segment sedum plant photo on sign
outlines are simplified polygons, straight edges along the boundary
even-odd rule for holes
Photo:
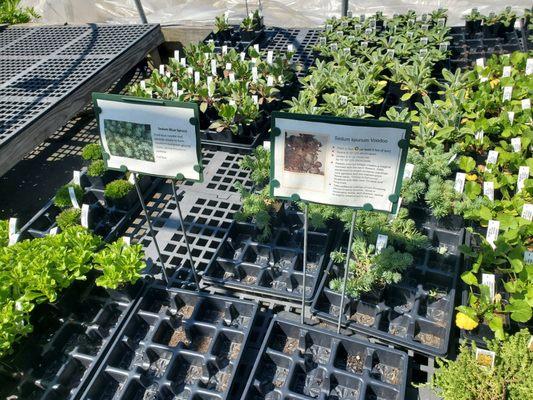
[[[131,122],[114,120],[104,119],[104,129],[106,141],[111,155],[136,159],[146,161],[155,161],[152,135],[151,132],[151,126],[148,124],[140,124]]]

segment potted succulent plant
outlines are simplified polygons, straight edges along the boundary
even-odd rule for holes
[[[106,184],[104,192],[104,196],[108,205],[116,208],[122,210],[128,210],[132,207],[136,200],[136,195],[134,187],[131,183],[126,180],[122,179],[118,179]]]

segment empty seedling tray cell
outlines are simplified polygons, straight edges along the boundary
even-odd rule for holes
[[[83,398],[88,400],[119,399],[127,400],[140,399],[228,399],[240,358],[247,343],[257,310],[257,305],[250,302],[184,290],[152,286],[145,292],[117,337],[114,346],[103,360],[97,372],[89,384]]]
[[[85,385],[86,381],[94,372],[99,360],[109,348],[113,338],[126,318],[127,312],[141,288],[141,283],[125,291],[109,293],[93,284],[94,276],[86,281],[75,282],[54,304],[44,304],[37,306],[32,315],[34,330],[28,338],[22,340],[14,349],[14,353],[3,360],[4,373],[0,375],[0,397],[38,400],[65,400],[78,398]]]
[[[328,331],[274,317],[267,332],[258,357],[255,363],[242,398],[246,400],[275,399],[312,399],[329,400],[338,399],[355,400],[378,399],[397,400],[405,398],[408,357],[406,353],[369,342],[363,339],[338,335]]]
[[[266,243],[258,240],[259,233],[253,224],[234,222],[225,237],[215,256],[204,272],[203,277],[205,282],[233,290],[249,292],[258,294],[258,299],[263,295],[293,301],[300,301],[302,295],[303,275],[303,230],[296,212],[291,219],[291,214],[287,214],[287,221],[298,220],[298,224],[274,228],[271,238]],[[312,300],[323,269],[325,265],[330,243],[334,234],[333,230],[308,232],[308,247],[306,277],[306,298],[308,302]]]
[[[364,294],[357,298],[345,297],[342,324],[347,329],[373,337],[425,355],[436,356],[443,356],[447,354],[454,312],[457,277],[462,259],[458,248],[463,240],[464,232],[456,233],[436,229],[427,231],[428,236],[432,241],[430,246],[414,254],[414,265],[408,269],[399,283],[386,286],[385,288]],[[344,264],[336,264],[331,259],[312,306],[312,311],[319,319],[336,324],[338,320],[341,301],[341,294],[330,289],[329,283],[334,279],[344,277]],[[451,238],[455,238],[456,243],[451,243]],[[348,240],[345,234],[344,243]]]

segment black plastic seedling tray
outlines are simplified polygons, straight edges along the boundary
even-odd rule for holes
[[[267,333],[258,357],[248,381],[242,400],[281,399],[359,400],[381,399],[394,400],[404,399],[408,372],[408,355],[402,352],[369,342],[363,339],[338,335],[329,331],[274,317]]]
[[[44,400],[60,400],[77,399],[85,385],[86,381],[93,373],[101,356],[109,350],[112,339],[122,324],[133,300],[142,288],[142,282],[121,292],[108,292],[93,285],[94,276],[86,281],[76,281],[55,303],[38,305],[32,314],[33,332],[14,347],[14,353],[1,361],[4,373],[0,374],[0,397],[5,399]],[[7,378],[5,372],[12,374],[14,378]]]
[[[365,294],[357,299],[346,297],[342,320],[343,327],[424,354],[434,356],[443,356],[447,353],[451,329],[453,325],[453,318],[457,279],[461,258],[458,247],[463,243],[464,230],[456,232],[424,228],[432,242],[429,248],[421,250],[414,254],[415,260],[414,265],[406,271],[402,280],[397,284],[389,285],[379,292]],[[326,272],[319,288],[319,292],[312,306],[312,311],[319,319],[337,324],[342,295],[328,288],[330,281],[336,278],[343,278],[344,264],[340,265],[330,260]],[[345,234],[342,251],[346,251],[347,238]],[[438,251],[446,245],[446,253],[442,254]]]
[[[125,400],[148,399],[232,399],[231,390],[238,364],[249,339],[251,328],[257,312],[257,305],[249,302],[191,291],[154,286],[147,289],[129,317],[112,348],[104,358],[96,374],[88,385],[83,397],[88,400],[119,399]]]
[[[249,223],[233,222],[215,256],[203,273],[203,280],[208,283],[230,289],[258,294],[258,300],[263,295],[297,302],[301,301],[303,280],[303,230],[301,220],[301,214],[294,212],[287,212],[283,218],[285,222],[284,226],[274,227],[270,240],[263,243],[258,240],[259,233],[254,224]],[[306,299],[309,304],[314,297],[322,272],[327,261],[327,257],[335,232],[331,229],[323,231],[308,231],[308,247],[306,275]]]

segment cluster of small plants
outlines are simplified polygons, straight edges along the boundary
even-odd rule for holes
[[[24,240],[7,247],[3,240],[0,244],[0,357],[10,353],[14,344],[33,330],[30,320],[31,312],[37,304],[56,301],[61,292],[75,281],[85,279],[89,271],[96,270],[102,272],[96,281],[97,285],[107,288],[116,288],[122,284],[135,282],[140,276],[140,272],[144,266],[142,249],[140,245],[128,246],[121,241],[103,246],[101,239],[80,226],[70,226],[60,233],[30,240]],[[0,226],[7,225],[5,221]]]
[[[293,82],[295,69],[290,60],[294,53],[289,49],[285,52],[265,52],[256,47],[250,47],[247,52],[239,52],[233,48],[216,50],[214,43],[189,44],[184,50],[181,59],[171,58],[167,66],[162,66],[158,72],[154,70],[148,80],[130,86],[129,91],[131,95],[183,101],[192,101],[198,104],[200,112],[200,129],[208,129],[221,133],[229,133],[249,136],[257,133],[259,126],[264,125],[271,111],[281,107],[281,91]]]
[[[479,12],[477,8],[473,8],[470,13],[465,16],[467,34],[472,35],[481,32],[487,37],[501,36],[508,32],[513,32],[517,16],[510,6],[509,6],[498,12],[491,12],[487,15],[484,15]],[[524,12],[527,13],[528,9]]]
[[[100,145],[96,143],[92,143],[85,146],[82,150],[82,158],[90,163],[87,168],[87,175],[93,177],[99,177],[103,176],[106,171],[106,167],[103,158],[102,149]]]
[[[460,147],[458,167],[460,172],[455,180],[464,179],[463,201],[450,201],[450,206],[472,224],[474,239],[472,245],[462,250],[472,259],[471,269],[462,274],[463,281],[471,287],[469,303],[458,308],[460,319],[457,325],[468,330],[475,329],[479,323],[486,323],[501,340],[510,326],[505,322],[508,315],[512,321],[524,323],[532,319],[533,293],[533,273],[530,260],[526,260],[526,252],[532,250],[533,227],[531,221],[533,198],[533,159],[531,155],[531,145],[533,140],[531,102],[531,75],[525,74],[528,54],[516,52],[508,56],[494,56],[482,66],[477,66],[474,71],[466,74],[466,93],[461,106],[461,125],[458,131]],[[483,274],[493,274],[497,277],[494,290],[481,283]],[[495,236],[489,233],[489,225],[493,226]]]
[[[39,18],[39,16],[33,7],[27,7],[21,6],[21,0],[0,0],[0,23],[14,24],[27,23],[31,21]]]
[[[105,119],[104,124],[105,138],[111,155],[115,156],[131,158],[146,161],[155,161],[153,142],[150,124],[142,124],[124,121],[112,120]]]
[[[428,386],[434,390],[437,395],[447,400],[520,400],[530,398],[533,391],[533,381],[531,377],[533,370],[533,352],[531,346],[531,334],[527,329],[523,329],[502,342],[497,340],[488,341],[488,349],[495,354],[477,353],[475,343],[470,347],[465,342],[461,345],[458,357],[453,361],[445,359],[437,359],[438,366]]]

